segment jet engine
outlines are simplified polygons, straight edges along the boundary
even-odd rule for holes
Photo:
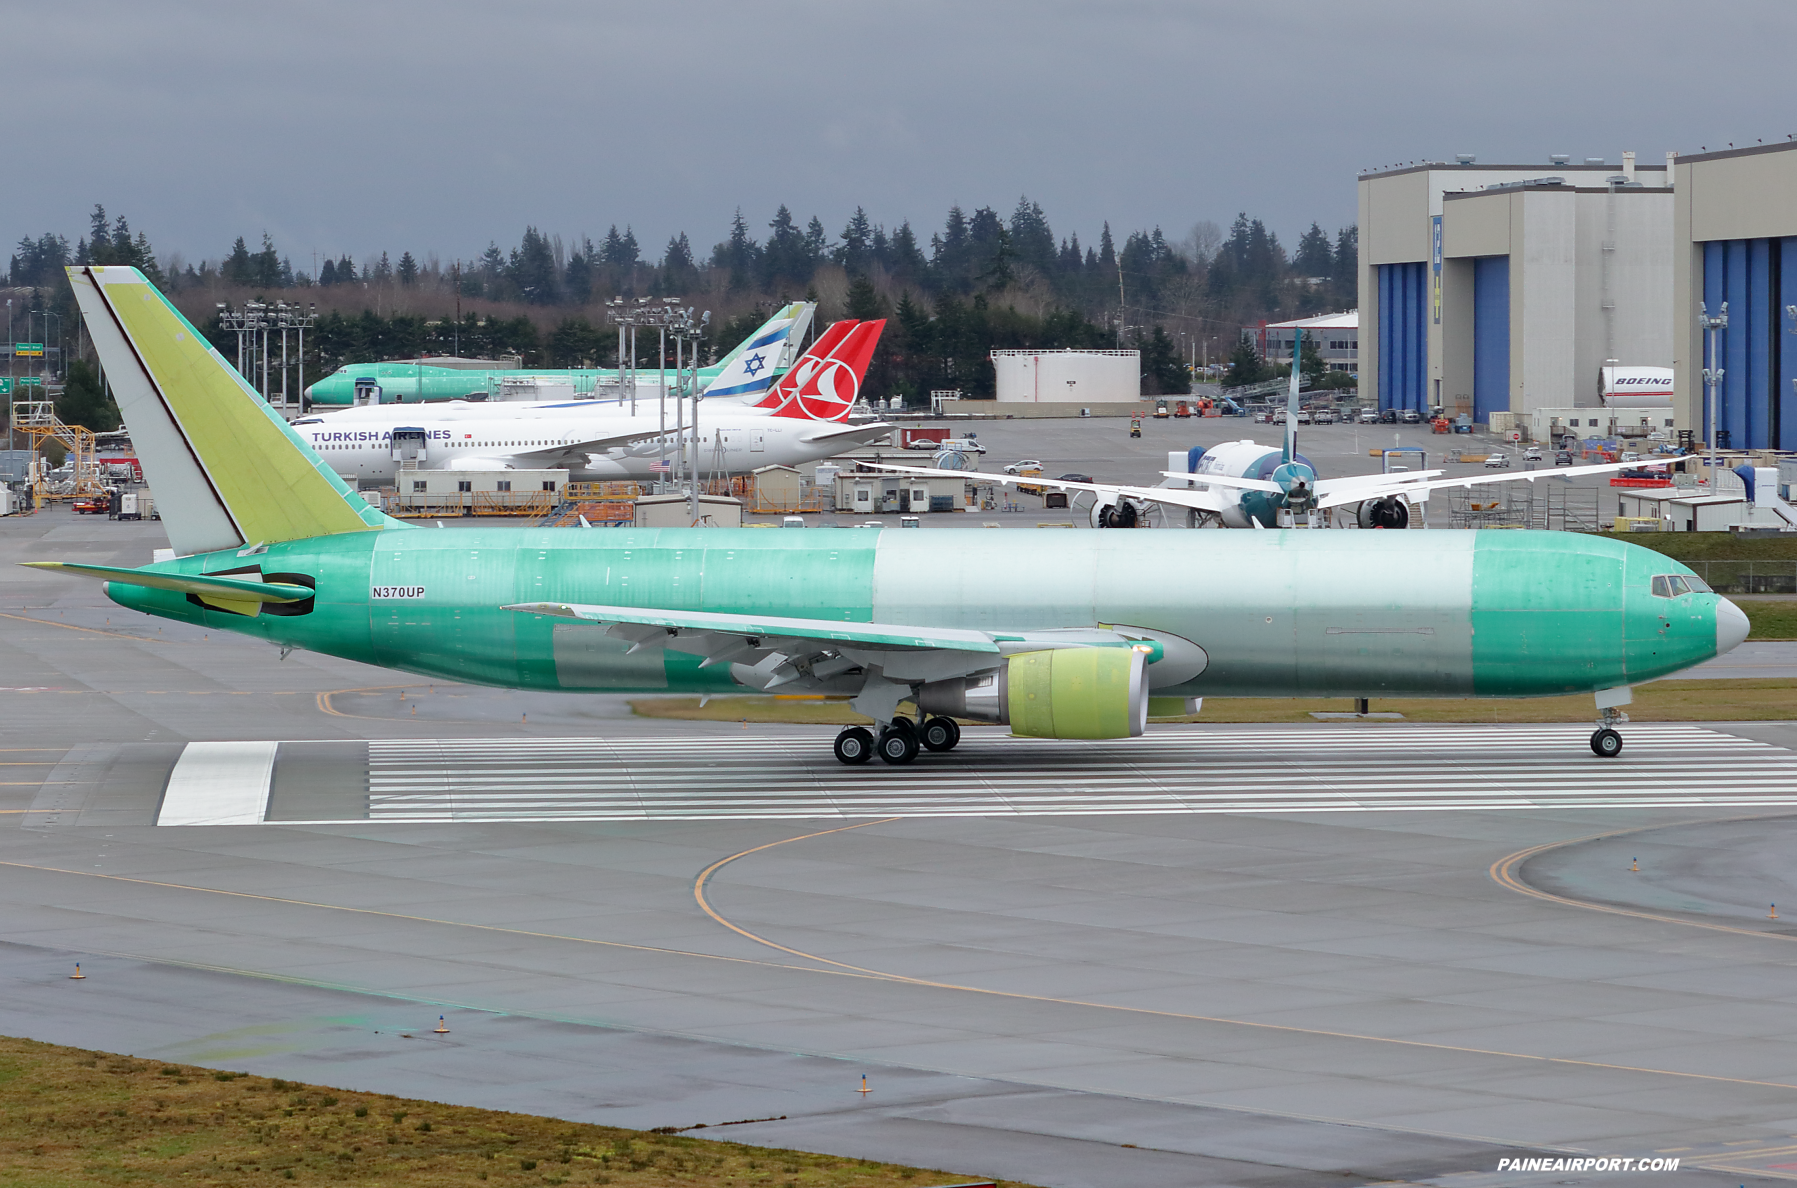
[[[1366,529],[1403,529],[1408,527],[1410,522],[1410,509],[1408,503],[1401,495],[1394,494],[1377,499],[1363,501],[1358,507],[1357,516],[1359,527]]]
[[[1151,648],[1145,646],[1061,648],[1013,655],[995,672],[923,684],[919,692],[919,706],[925,713],[1011,724],[1013,734],[1027,737],[1096,739],[1134,737],[1145,731],[1149,696],[1146,668]]]
[[[1099,501],[1094,503],[1090,512],[1090,523],[1093,528],[1133,528],[1138,526],[1140,514],[1135,504],[1126,499],[1118,498],[1108,502],[1101,497]]]

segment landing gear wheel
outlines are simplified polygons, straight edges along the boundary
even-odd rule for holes
[[[919,753],[919,743],[916,731],[907,722],[895,721],[893,725],[882,730],[876,741],[875,748],[881,760],[890,765],[903,765],[911,763]]]
[[[934,717],[927,720],[920,731],[920,740],[923,747],[933,752],[945,752],[953,749],[960,739],[961,732],[959,726],[953,719],[945,717]]]
[[[873,757],[875,745],[874,737],[867,729],[856,726],[847,728],[840,732],[834,741],[834,752],[837,759],[845,765],[859,765],[867,763]]]
[[[1591,736],[1590,745],[1593,752],[1600,757],[1613,758],[1620,754],[1623,746],[1623,740],[1618,732],[1608,727],[1602,727]]]

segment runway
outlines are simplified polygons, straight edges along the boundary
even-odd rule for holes
[[[236,785],[252,797],[242,820],[389,822],[756,819],[847,820],[868,818],[1637,807],[1774,807],[1797,805],[1797,755],[1769,744],[1698,726],[1650,723],[1628,728],[1625,755],[1608,761],[1589,754],[1585,726],[1413,726],[1380,724],[1279,729],[1158,729],[1142,739],[1099,743],[1020,739],[972,729],[953,754],[924,754],[912,766],[847,768],[835,761],[815,733],[701,738],[384,739],[361,744],[284,744],[251,756]],[[159,825],[220,823],[220,817],[193,810],[172,784],[156,818]],[[190,743],[184,757],[245,745]],[[299,778],[282,771],[283,756],[306,769]]]

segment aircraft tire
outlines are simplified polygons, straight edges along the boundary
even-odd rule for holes
[[[1600,757],[1613,758],[1622,753],[1623,741],[1619,733],[1611,728],[1605,727],[1599,729],[1591,736],[1590,745],[1593,752]]]
[[[890,765],[900,766],[908,764],[915,760],[920,750],[916,732],[906,722],[902,726],[897,723],[881,731],[874,746],[882,761]]]
[[[958,724],[951,718],[938,716],[926,721],[920,733],[920,742],[925,749],[934,752],[946,752],[951,750],[959,743],[961,731]]]
[[[859,765],[867,763],[872,757],[874,752],[874,736],[864,728],[856,726],[843,729],[836,738],[834,744],[834,752],[837,759],[845,765]]]

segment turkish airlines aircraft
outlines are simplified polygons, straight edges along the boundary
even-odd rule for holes
[[[371,406],[297,420],[292,425],[342,479],[365,486],[392,485],[405,462],[417,469],[480,470],[515,469],[567,469],[576,481],[665,478],[681,447],[680,435],[659,408],[643,404],[633,417],[625,406],[587,401],[548,404],[447,402],[406,406]],[[703,477],[736,475],[769,465],[793,466],[827,458],[893,430],[889,423],[845,424],[885,321],[850,321],[833,324],[770,390],[750,405],[723,398],[698,400],[697,428],[686,427],[687,456]]]

